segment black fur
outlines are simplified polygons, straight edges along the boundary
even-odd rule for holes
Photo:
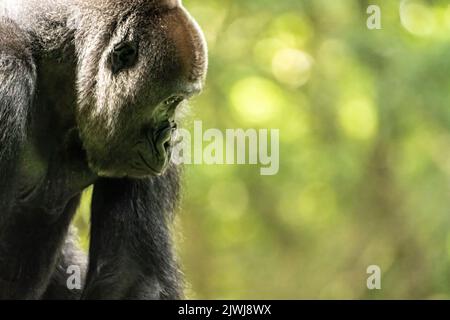
[[[27,123],[33,101],[35,86],[36,74],[35,65],[31,54],[30,45],[30,41],[26,34],[22,32],[14,22],[8,19],[0,17],[0,37],[1,41],[0,52],[0,136],[1,145],[0,160],[0,200],[1,209],[10,206],[11,196],[14,192],[16,182],[14,178],[17,168],[17,161],[11,161],[11,159],[17,159],[20,149],[25,140]]]
[[[169,227],[171,221],[170,214],[174,211],[178,193],[178,174],[176,168],[171,168],[164,176],[145,181],[136,181],[125,179],[112,181],[102,180],[97,183],[94,191],[92,208],[93,214],[91,224],[94,232],[91,239],[89,272],[84,296],[91,299],[108,298],[116,299],[125,298],[168,299],[180,298],[182,294],[181,280],[179,272],[174,259]],[[117,198],[116,202],[110,201]]]
[[[130,0],[124,1],[102,0],[26,0],[19,8],[4,7],[7,3],[0,0],[0,299],[178,299],[183,297],[183,283],[173,250],[170,227],[179,192],[179,169],[171,165],[161,176],[157,171],[167,165],[167,155],[159,141],[147,132],[155,132],[158,123],[150,116],[165,97],[182,89],[190,94],[198,91],[206,73],[206,51],[200,31],[177,0]],[[88,259],[76,246],[76,232],[69,227],[80,201],[81,192],[90,185],[95,185],[91,214],[91,244]],[[119,72],[108,70],[111,61],[106,58],[117,44],[129,41],[139,42],[139,57]],[[84,288],[71,290],[67,287],[67,268],[72,265],[80,266]],[[138,157],[143,153],[150,165]],[[155,172],[151,166],[156,163],[160,165]]]

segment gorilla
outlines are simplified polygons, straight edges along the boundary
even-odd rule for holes
[[[0,299],[183,299],[183,282],[171,238],[171,223],[179,196],[179,169],[169,161],[174,144],[180,106],[203,89],[207,66],[207,50],[203,34],[197,24],[178,0],[0,0]],[[76,233],[70,226],[82,193],[88,186],[93,186],[89,257],[77,248]],[[67,269],[78,265],[82,275],[82,289],[70,290],[67,285]]]

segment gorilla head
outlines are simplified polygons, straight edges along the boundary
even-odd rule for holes
[[[170,162],[173,130],[176,130],[175,113],[179,105],[202,89],[207,67],[207,50],[202,32],[194,20],[182,6],[179,0],[137,0],[131,1],[100,0],[88,2],[89,6],[78,5],[73,24],[76,23],[75,44],[78,59],[77,76],[78,104],[76,112],[77,122],[84,147],[87,153],[89,165],[94,172],[101,176],[112,177],[132,177],[137,178],[161,174]]]

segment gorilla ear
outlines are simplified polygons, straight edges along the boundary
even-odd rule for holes
[[[128,69],[132,67],[136,64],[138,56],[138,46],[136,42],[123,42],[115,45],[113,50],[110,56],[110,63],[113,74],[116,74],[121,71]]]

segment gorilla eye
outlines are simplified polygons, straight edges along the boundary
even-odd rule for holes
[[[111,55],[110,59],[112,72],[115,74],[123,70],[128,69],[134,66],[137,60],[138,52],[137,44],[133,42],[124,42],[126,43],[121,43],[115,46]]]

